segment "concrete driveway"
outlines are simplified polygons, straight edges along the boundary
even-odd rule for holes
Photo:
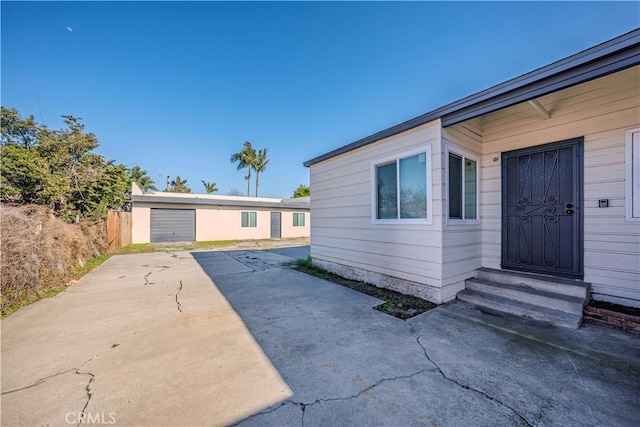
[[[405,322],[372,309],[379,300],[281,266],[282,262],[305,253],[305,247],[291,250],[259,251],[253,250],[157,253],[114,257],[64,293],[26,308],[2,321],[2,425],[79,425],[82,417],[85,424],[147,425],[377,425],[390,426],[423,425],[455,426],[462,425],[637,425],[640,390],[640,338],[592,325],[573,331],[485,314],[461,303],[447,304]]]

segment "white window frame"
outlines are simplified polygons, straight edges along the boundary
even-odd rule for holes
[[[257,228],[258,217],[257,212],[258,211],[241,211],[241,228]],[[242,223],[242,216],[245,212],[247,215],[247,226],[243,226]],[[256,221],[254,226],[251,225],[251,214],[255,214]]]
[[[640,128],[631,129],[626,132],[626,155],[625,159],[626,167],[626,220],[629,222],[640,222]]]
[[[444,182],[446,182],[445,191],[443,195],[446,197],[446,209],[445,214],[448,225],[472,225],[480,223],[480,161],[479,157],[452,144],[447,144],[445,148],[444,165]],[[464,219],[465,212],[464,212],[466,203],[464,199],[465,189],[465,180],[463,175],[462,183],[463,202],[462,203],[462,219],[454,218],[449,218],[449,157],[450,153],[455,155],[461,157],[464,165],[464,161],[468,159],[476,162],[476,219]],[[463,173],[464,175],[464,166],[463,168]]]
[[[293,227],[306,227],[306,217],[305,212],[294,212],[292,216],[293,217],[292,221]],[[303,220],[304,224],[303,225],[299,225],[299,221],[298,220],[298,225],[295,224],[295,218],[297,214],[299,219],[299,215],[302,215]]]
[[[371,223],[374,224],[432,224],[432,179],[431,144],[427,144],[414,149],[405,151],[386,157],[377,159],[371,162]],[[426,192],[427,214],[427,218],[409,218],[377,219],[377,182],[376,167],[396,161],[399,165],[399,160],[417,155],[418,154],[425,154]],[[397,166],[396,173],[398,174],[397,185],[399,188],[400,184],[399,173],[401,172]]]

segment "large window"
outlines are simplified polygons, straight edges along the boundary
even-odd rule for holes
[[[257,212],[241,212],[241,227],[245,228],[250,227],[257,227]]]
[[[375,220],[428,219],[427,201],[428,152],[421,152],[416,154],[381,163],[375,165],[375,192],[376,196],[375,207]]]
[[[448,181],[449,187],[448,214],[448,218],[454,220],[477,220],[477,161],[449,151],[448,160]]]
[[[293,226],[296,227],[304,227],[305,225],[305,213],[293,213]]]
[[[627,186],[627,219],[631,221],[640,221],[640,128],[627,132],[627,154],[626,165],[627,174],[626,178]]]

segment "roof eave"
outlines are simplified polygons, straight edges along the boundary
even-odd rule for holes
[[[247,208],[265,208],[288,209],[309,209],[310,205],[308,201],[299,203],[293,202],[277,202],[242,200],[226,200],[199,198],[189,198],[173,197],[146,195],[133,195],[131,200],[135,203],[151,203],[170,204],[193,205],[200,205],[223,206]]]
[[[458,108],[442,116],[442,123],[444,127],[450,126],[470,119],[555,92],[627,69],[640,64],[640,39],[639,43],[633,46],[582,65],[559,72],[545,78],[526,85],[514,87],[507,92],[496,94],[490,98],[476,102],[465,107]]]

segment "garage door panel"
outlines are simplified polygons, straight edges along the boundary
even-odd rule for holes
[[[195,210],[191,209],[161,209],[151,208],[151,234],[150,239],[152,243],[170,242],[195,241]]]

